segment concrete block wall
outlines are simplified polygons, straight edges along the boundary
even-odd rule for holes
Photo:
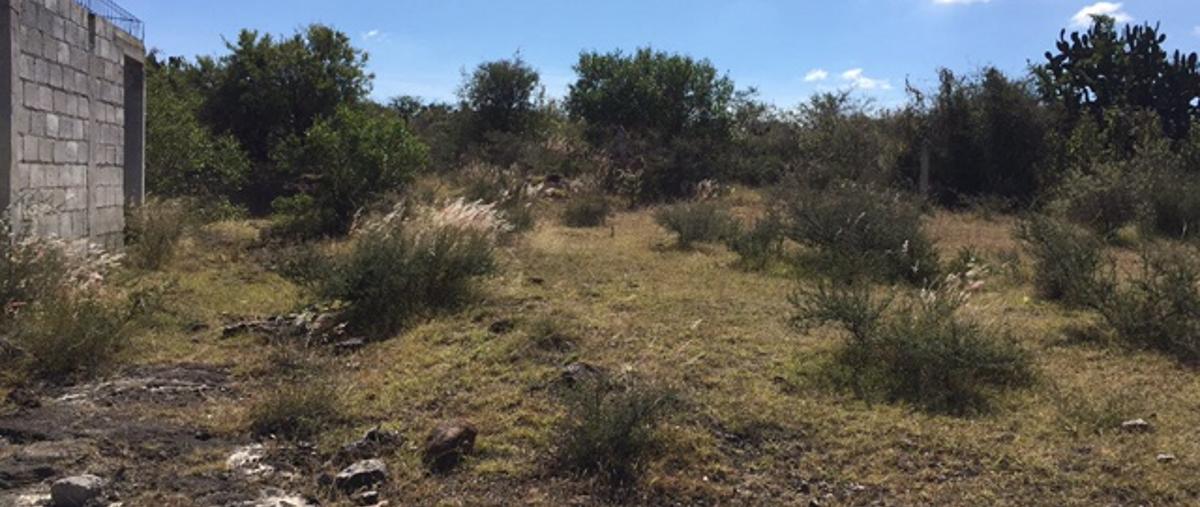
[[[142,43],[72,0],[0,0],[8,15],[10,46],[7,52],[0,51],[0,65],[8,69],[11,103],[6,114],[11,118],[9,163],[0,160],[0,171],[6,171],[7,192],[0,188],[14,228],[27,232],[73,240],[86,239],[110,248],[119,248],[123,237],[126,174],[143,175],[141,167],[129,174],[125,166],[126,132],[127,65],[140,71],[146,55]],[[144,95],[135,98],[139,112]],[[144,116],[130,119],[144,122]]]

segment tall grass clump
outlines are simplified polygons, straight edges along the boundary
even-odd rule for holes
[[[163,268],[174,257],[177,246],[184,234],[190,218],[183,202],[178,200],[151,199],[140,205],[129,209],[126,218],[126,253],[129,264],[142,269],[155,270]]]
[[[536,216],[534,210],[535,198],[541,190],[539,186],[529,184],[520,172],[510,169],[503,169],[485,164],[476,163],[467,166],[459,172],[457,178],[463,188],[461,197],[466,201],[475,201],[490,204],[502,214],[511,232],[521,232],[533,229],[536,224]]]
[[[344,316],[353,330],[375,337],[386,337],[420,315],[459,306],[472,297],[475,279],[493,272],[496,267],[494,252],[499,236],[511,228],[493,205],[458,200],[442,208],[421,208],[407,214],[401,206],[381,217],[366,221],[352,236],[352,243],[346,252],[332,259],[329,269],[321,270],[322,280],[318,283],[321,294],[346,304]]]
[[[1200,358],[1200,256],[1193,247],[1175,246],[1143,251],[1140,270],[1122,284],[1113,270],[1103,277],[1101,297],[1094,298],[1092,305],[1121,339],[1134,346],[1160,351],[1187,363],[1196,363]]]
[[[669,392],[657,387],[633,381],[618,382],[604,377],[596,377],[577,382],[562,393],[567,412],[557,430],[558,440],[555,467],[577,474],[598,477],[612,487],[629,486],[636,483],[648,460],[659,444],[656,434],[658,425],[674,406],[674,396]]]
[[[938,285],[913,296],[876,296],[866,284],[822,283],[815,288],[797,291],[791,299],[796,311],[794,323],[802,329],[828,324],[836,325],[845,331],[849,339],[837,350],[834,372],[862,399],[909,403],[931,412],[964,415],[988,410],[993,393],[1031,383],[1033,372],[1029,356],[998,329],[960,316],[959,312],[980,284],[969,277],[951,275]]]
[[[785,237],[783,223],[776,214],[770,214],[762,218],[755,220],[749,227],[737,225],[725,240],[726,246],[739,256],[738,266],[744,269],[752,271],[762,271],[775,259],[780,258],[783,254],[783,246]]]
[[[936,278],[939,263],[933,242],[923,231],[920,208],[898,193],[849,182],[841,182],[819,190],[797,184],[778,195],[787,220],[787,235],[800,244],[814,249],[819,267],[829,275],[838,278],[866,278],[890,281],[906,281],[919,286]]]
[[[1041,215],[1028,218],[1018,224],[1016,234],[1033,260],[1034,275],[1033,284],[1040,298],[1061,302],[1070,306],[1084,306],[1096,297],[1097,277],[1105,258],[1103,240],[1094,233],[1064,221]]]
[[[695,243],[706,242],[718,242],[728,237],[736,225],[733,218],[724,206],[710,201],[688,201],[661,207],[654,215],[658,224],[676,235],[677,246],[681,248],[691,248]]]
[[[562,215],[562,223],[568,227],[576,228],[599,227],[605,224],[611,212],[611,207],[607,197],[599,193],[576,196],[567,202]]]
[[[65,381],[93,373],[110,362],[127,342],[126,332],[138,309],[131,299],[106,287],[104,279],[120,259],[95,248],[72,244],[60,240],[13,234],[6,224],[0,243],[0,294],[4,305],[0,313],[0,332],[9,339],[19,352],[12,367],[42,380]]]

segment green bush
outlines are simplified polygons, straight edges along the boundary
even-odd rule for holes
[[[1024,220],[1018,225],[1016,234],[1033,260],[1034,277],[1033,282],[1038,295],[1043,299],[1062,302],[1072,306],[1086,305],[1096,297],[1097,277],[1105,258],[1103,241],[1094,234],[1071,224],[1046,216],[1038,215]]]
[[[330,385],[317,379],[304,379],[304,382],[287,382],[269,391],[251,406],[248,415],[250,430],[257,437],[278,437],[293,440],[306,440],[318,435],[343,417],[337,391]]]
[[[704,201],[678,203],[662,207],[654,213],[655,219],[661,226],[677,235],[677,245],[681,248],[691,248],[696,242],[718,242],[728,237],[735,225],[734,219],[724,207],[716,203]]]
[[[1090,173],[1074,172],[1068,175],[1060,186],[1057,199],[1051,205],[1051,209],[1072,221],[1085,226],[1108,239],[1114,238],[1120,229],[1137,221],[1142,213],[1144,192],[1140,182],[1142,175],[1130,170],[1127,164],[1107,163],[1092,169]]]
[[[557,467],[578,474],[597,476],[613,487],[628,486],[636,482],[648,459],[657,446],[656,427],[674,405],[672,393],[650,386],[632,382],[617,383],[599,376],[579,381],[562,393],[567,412],[557,431]]]
[[[505,227],[493,207],[474,204],[465,204],[461,201],[443,210],[429,212],[429,217],[403,220],[389,216],[369,224],[356,234],[348,251],[332,259],[329,269],[323,271],[324,278],[318,285],[323,296],[346,303],[345,317],[353,330],[378,338],[387,337],[416,317],[428,312],[454,308],[467,301],[473,293],[475,279],[493,272],[496,267],[494,252],[497,230]]]
[[[576,228],[597,227],[604,225],[611,212],[609,201],[605,196],[597,194],[575,196],[567,202],[562,215],[563,225]]]
[[[1111,272],[1104,279],[1102,296],[1093,300],[1093,305],[1122,339],[1135,346],[1158,350],[1190,364],[1200,360],[1200,258],[1195,249],[1188,247],[1165,247],[1154,250],[1145,250],[1142,255],[1141,271],[1124,284],[1120,284],[1115,273]]]
[[[868,186],[844,182],[819,190],[795,185],[778,195],[786,217],[788,237],[800,244],[815,249],[820,267],[833,276],[843,278],[869,277],[891,281],[902,280],[917,284],[927,283],[937,275],[939,263],[932,241],[924,234],[920,209],[896,192],[873,189]]]
[[[283,171],[305,176],[309,181],[300,194],[276,199],[272,206],[283,216],[279,232],[309,237],[345,233],[351,228],[356,215],[386,193],[401,190],[426,161],[427,149],[409,133],[403,121],[391,115],[356,107],[342,106],[332,117],[319,120],[304,136],[280,145],[274,154],[276,163]]]
[[[142,205],[128,209],[126,224],[126,252],[131,264],[141,269],[156,270],[163,268],[174,257],[177,246],[191,222],[185,202],[149,199]]]
[[[960,318],[956,312],[969,296],[970,287],[965,279],[952,278],[943,285],[926,291],[896,306],[897,296],[877,297],[866,284],[823,283],[813,289],[797,291],[791,300],[796,310],[794,322],[803,329],[816,325],[835,324],[847,331],[850,339],[838,349],[836,365],[849,373],[848,381],[858,396],[867,400],[882,398],[887,402],[903,401],[933,412],[961,415],[987,410],[992,393],[1029,384],[1034,374],[1029,356],[1010,339],[996,329]]]
[[[1147,195],[1150,229],[1163,237],[1178,239],[1187,239],[1194,238],[1200,226],[1200,182],[1194,174],[1187,174],[1180,171],[1162,171],[1154,177]]]
[[[784,229],[782,222],[776,215],[770,214],[757,220],[749,227],[736,226],[734,231],[725,239],[726,246],[739,256],[739,266],[745,269],[755,271],[765,269],[772,260],[779,258],[783,255]]]

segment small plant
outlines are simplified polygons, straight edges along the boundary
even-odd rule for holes
[[[189,223],[189,216],[182,201],[171,201],[151,199],[141,205],[130,209],[127,216],[126,238],[128,259],[133,266],[143,269],[156,270],[163,268],[174,257],[177,246]]]
[[[1028,355],[995,329],[958,317],[957,311],[979,287],[979,282],[952,275],[936,287],[928,289],[896,306],[896,296],[876,297],[865,284],[843,285],[825,283],[812,290],[800,290],[791,299],[797,311],[794,322],[803,329],[816,325],[835,324],[843,328],[851,338],[838,350],[836,365],[849,373],[848,381],[858,397],[869,400],[878,396],[889,402],[904,401],[934,412],[963,415],[987,409],[992,392],[1028,384],[1032,377],[1032,367]]]
[[[1194,175],[1171,171],[1164,171],[1153,180],[1147,199],[1149,211],[1149,229],[1164,237],[1175,239],[1193,239],[1200,230],[1200,182],[1196,181]]]
[[[341,409],[338,403],[337,393],[331,385],[317,381],[287,382],[271,390],[251,407],[248,415],[250,430],[257,437],[273,436],[293,440],[303,440],[311,438],[341,419]]]
[[[59,381],[93,373],[110,362],[128,342],[126,331],[136,312],[126,304],[95,291],[64,291],[52,298],[43,299],[25,310],[16,325],[15,342],[24,353],[27,370],[38,378]]]
[[[528,336],[536,347],[543,350],[564,350],[572,347],[572,338],[567,332],[563,331],[558,321],[549,317],[544,317],[533,321],[528,331]]]
[[[736,231],[730,234],[726,241],[727,247],[739,256],[739,266],[745,269],[753,271],[760,271],[766,268],[771,261],[782,256],[783,252],[784,232],[783,224],[776,215],[772,214],[757,220],[748,228],[735,227]]]
[[[1120,285],[1115,272],[1111,272],[1103,279],[1101,297],[1094,298],[1091,303],[1122,339],[1135,346],[1158,350],[1190,364],[1200,360],[1200,258],[1192,248],[1179,247],[1143,252],[1141,271],[1124,285]]]
[[[677,245],[681,248],[691,248],[696,242],[716,242],[728,238],[735,226],[734,220],[725,208],[713,202],[699,201],[695,202],[685,202],[662,207],[655,214],[655,218],[658,224],[677,235]]]
[[[598,476],[613,487],[629,486],[636,482],[651,453],[657,446],[656,427],[673,405],[674,398],[670,393],[654,387],[633,382],[620,383],[601,377],[580,381],[562,394],[568,412],[558,429],[557,466],[574,473]]]
[[[895,192],[877,190],[865,185],[843,182],[818,190],[798,185],[781,194],[780,198],[788,220],[788,236],[796,242],[816,250],[816,259],[825,273],[836,278],[870,278],[891,281],[902,280],[920,286],[936,278],[939,263],[933,243],[926,235],[922,227],[920,209]]]
[[[577,196],[568,201],[562,215],[563,225],[576,228],[597,227],[605,224],[611,211],[609,202],[605,196],[597,194]]]
[[[424,209],[407,218],[400,207],[380,218],[366,222],[353,236],[353,243],[348,251],[334,258],[318,284],[321,294],[346,304],[345,316],[352,330],[381,338],[390,335],[422,313],[453,308],[465,302],[473,292],[474,280],[495,271],[494,249],[500,235],[510,228],[493,206],[459,200],[441,209]]]
[[[1061,186],[1058,198],[1050,207],[1071,221],[1085,226],[1108,240],[1114,239],[1120,229],[1135,222],[1141,216],[1143,204],[1142,178],[1132,174],[1123,164],[1102,164],[1090,173],[1073,172]]]
[[[1039,296],[1046,300],[1059,301],[1072,306],[1087,305],[1096,295],[1098,271],[1105,259],[1104,243],[1098,236],[1071,224],[1045,216],[1034,216],[1018,224],[1017,235],[1033,259],[1034,278],[1033,282]]]

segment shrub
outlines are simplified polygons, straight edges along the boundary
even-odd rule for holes
[[[691,248],[695,242],[715,242],[720,241],[728,237],[734,226],[733,218],[724,207],[713,202],[697,201],[679,203],[662,207],[654,215],[658,224],[675,234],[677,238],[677,245],[682,248]]]
[[[896,308],[894,295],[884,298],[874,296],[865,284],[842,284],[824,283],[811,290],[799,290],[791,299],[797,311],[794,322],[802,328],[829,323],[841,326],[851,338],[838,350],[836,362],[850,373],[849,380],[857,395],[868,400],[878,396],[889,402],[902,401],[914,404],[928,411],[962,415],[987,409],[992,392],[1028,384],[1033,374],[1028,355],[995,329],[958,317],[957,312],[977,286],[969,279],[952,276],[936,288],[928,289]]]
[[[1193,248],[1178,247],[1143,251],[1141,271],[1124,285],[1119,285],[1115,273],[1111,272],[1104,280],[1103,297],[1096,298],[1091,302],[1119,337],[1133,345],[1160,351],[1190,363],[1200,360],[1200,258]]]
[[[0,328],[6,329],[20,309],[49,297],[57,292],[67,281],[71,261],[62,244],[36,237],[18,237],[13,234],[7,221],[0,221],[0,304],[4,304],[0,311]]]
[[[1033,259],[1034,286],[1039,296],[1045,300],[1059,301],[1072,306],[1084,305],[1094,299],[1098,272],[1105,258],[1103,242],[1094,234],[1068,223],[1038,214],[1023,221],[1017,227],[1017,236],[1024,244],[1027,251]]]
[[[565,350],[572,346],[573,340],[569,333],[563,330],[558,321],[549,317],[544,317],[533,321],[528,332],[529,337],[536,347],[543,350]]]
[[[728,248],[739,256],[739,266],[748,270],[764,270],[772,260],[781,256],[783,252],[784,231],[783,224],[775,214],[770,214],[757,220],[748,228],[737,226],[733,232],[726,238],[726,244]]]
[[[306,382],[287,382],[271,390],[251,406],[248,415],[250,430],[257,437],[273,436],[293,440],[305,440],[317,435],[341,418],[341,410],[338,400],[338,394],[332,386],[317,379],[306,379]]]
[[[851,278],[865,277],[889,280],[904,280],[918,285],[936,277],[938,261],[932,240],[928,239],[922,228],[920,209],[896,193],[844,181],[821,190],[797,186],[780,195],[787,219],[787,233],[791,240],[816,249],[818,261],[823,269],[834,277]]]
[[[1075,172],[1068,175],[1060,187],[1057,199],[1051,204],[1051,208],[1075,223],[1082,224],[1108,239],[1112,239],[1120,229],[1135,222],[1141,214],[1143,203],[1143,195],[1139,175],[1128,170],[1125,164],[1109,164],[1101,165],[1089,173]]]
[[[1177,171],[1161,171],[1150,184],[1150,190],[1147,194],[1147,203],[1149,214],[1149,229],[1165,237],[1177,239],[1188,239],[1195,236],[1197,228],[1200,228],[1200,182],[1192,175]]]
[[[605,224],[611,211],[609,202],[605,196],[597,194],[576,196],[567,202],[561,218],[565,226],[578,228],[597,227]]]
[[[155,270],[163,268],[174,256],[177,245],[184,234],[189,221],[188,213],[183,202],[149,199],[143,205],[128,209],[126,227],[127,255],[132,265],[144,269]]]
[[[321,294],[347,304],[345,315],[352,329],[376,337],[386,337],[419,315],[431,311],[453,308],[465,302],[473,292],[474,280],[495,270],[494,248],[499,235],[509,228],[494,207],[460,200],[442,209],[422,209],[407,219],[399,208],[386,216],[366,222],[355,234],[348,252],[334,258],[319,285]]]
[[[276,199],[271,206],[284,217],[279,232],[309,237],[345,233],[352,227],[354,216],[386,192],[401,189],[427,160],[427,148],[409,133],[403,121],[391,115],[342,105],[332,117],[319,120],[302,138],[293,139],[277,148],[274,157],[282,171],[304,176],[308,180],[299,194]]]
[[[579,381],[562,394],[568,412],[558,427],[557,466],[573,473],[598,476],[613,487],[626,486],[635,483],[657,443],[655,435],[656,426],[673,405],[673,395],[656,387],[630,382],[618,383],[600,376]]]
[[[118,300],[95,291],[63,291],[52,297],[43,299],[26,309],[17,322],[14,341],[26,356],[27,369],[37,377],[50,380],[65,380],[78,375],[90,374],[110,362],[126,344],[128,339],[125,333],[132,318],[135,314],[132,308]]]

